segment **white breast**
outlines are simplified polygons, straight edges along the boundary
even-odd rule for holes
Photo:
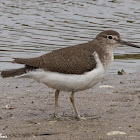
[[[37,81],[41,83],[43,83],[48,86],[55,89],[66,91],[77,91],[84,90],[90,88],[96,84],[101,81],[101,80],[104,76],[105,70],[104,72],[104,68],[99,58],[97,53],[94,53],[94,57],[95,57],[97,63],[96,68],[91,71],[85,73],[81,75],[73,74],[64,74],[55,72],[43,71],[33,71],[28,73],[21,76],[19,77],[25,77],[32,78]]]

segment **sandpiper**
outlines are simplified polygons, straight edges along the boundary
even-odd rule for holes
[[[76,114],[77,119],[81,119],[81,117],[76,108],[76,106],[74,100],[74,94],[75,92],[84,90],[88,89],[92,87],[96,84],[101,81],[108,71],[111,63],[112,63],[113,59],[113,55],[114,49],[118,46],[125,45],[133,47],[140,48],[140,47],[131,43],[124,41],[120,38],[120,34],[117,32],[112,30],[108,30],[100,33],[92,40],[86,43],[68,47],[52,51],[51,53],[48,53],[39,57],[31,58],[14,58],[13,63],[17,63],[25,65],[24,66],[24,67],[19,69],[7,70],[1,72],[1,74],[3,78],[10,77],[16,77],[31,78],[37,81],[38,82],[43,83],[49,87],[56,89],[55,94],[55,107],[54,116],[58,118],[58,100],[59,92],[62,91],[66,91],[71,92],[71,94],[70,99]]]

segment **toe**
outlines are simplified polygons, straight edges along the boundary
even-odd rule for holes
[[[83,120],[88,120],[86,118],[82,117],[77,117],[77,119],[78,121]]]

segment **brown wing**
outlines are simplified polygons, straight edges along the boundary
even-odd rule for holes
[[[80,49],[70,49],[66,48],[68,49],[63,49],[57,50],[47,54],[43,55],[39,57],[33,58],[23,59],[25,58],[15,58],[14,62],[27,65],[27,66],[31,66],[37,68],[41,68],[47,71],[57,72],[61,73],[70,74],[82,74],[85,72],[93,70],[96,66],[96,62],[93,55],[92,55],[87,51]]]

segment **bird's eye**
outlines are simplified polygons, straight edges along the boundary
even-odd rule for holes
[[[106,37],[109,39],[113,39],[113,37],[111,36]]]

